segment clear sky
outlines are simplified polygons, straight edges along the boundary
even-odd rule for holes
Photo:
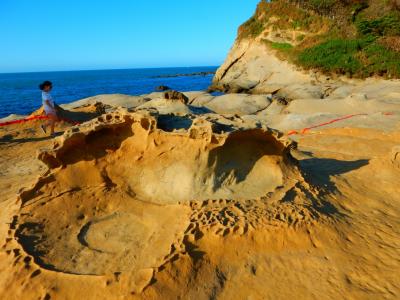
[[[258,0],[133,0],[0,0],[0,73],[10,72],[95,69],[218,65],[222,63],[236,36],[238,26],[249,18],[254,13]]]

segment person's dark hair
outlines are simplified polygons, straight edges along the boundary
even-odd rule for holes
[[[52,86],[52,83],[49,81],[45,81],[39,85],[39,89],[41,90],[45,90],[43,89],[48,86]]]

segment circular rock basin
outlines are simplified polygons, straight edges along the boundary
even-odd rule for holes
[[[84,190],[74,190],[64,193],[58,193],[54,181],[46,187],[59,195],[54,198],[51,193],[42,195],[42,199],[22,209],[17,232],[17,238],[27,252],[33,256],[38,264],[48,269],[75,274],[99,275],[157,267],[164,263],[165,259],[171,252],[171,245],[177,242],[178,238],[182,236],[189,223],[189,216],[190,210],[186,206],[172,205],[161,206],[141,202],[115,191],[110,191],[103,187],[91,187]]]
[[[193,201],[224,199],[241,200],[260,198],[299,178],[299,173],[289,153],[289,147],[270,132],[260,129],[240,130],[227,134],[214,134],[209,126],[193,126],[186,132],[167,132],[155,127],[155,119],[134,116],[129,117],[118,116],[118,122],[103,124],[98,124],[84,132],[79,131],[66,136],[60,145],[56,145],[55,150],[44,152],[40,157],[51,169],[50,174],[40,179],[34,188],[21,195],[22,202],[17,237],[26,251],[35,257],[36,262],[49,269],[77,274],[102,274],[149,268],[160,266],[171,253],[172,246],[182,239],[189,222],[190,209],[187,203]]]

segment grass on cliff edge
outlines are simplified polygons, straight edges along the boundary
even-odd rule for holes
[[[272,48],[275,49],[285,51],[292,49],[294,47],[291,44],[287,43],[272,42],[271,45]]]
[[[363,1],[354,1],[347,6],[336,0],[316,0],[302,1],[302,5],[295,4],[281,0],[271,2],[261,1],[258,6],[255,14],[250,20],[242,25],[239,30],[239,38],[253,38],[258,36],[263,32],[272,16],[279,16],[279,20],[273,23],[280,29],[300,29],[315,33],[320,24],[331,24],[329,31],[322,34],[312,35],[303,39],[299,45],[295,47],[288,43],[277,43],[265,42],[270,47],[279,51],[280,56],[293,62],[307,69],[315,69],[325,72],[363,78],[374,75],[383,76],[387,78],[400,78],[400,9],[387,6],[375,0]],[[347,22],[345,26],[335,19]],[[316,17],[316,11],[321,13]],[[380,9],[376,9],[379,4]],[[332,19],[332,14],[336,17]]]
[[[310,14],[305,10],[294,7],[291,3],[284,1],[276,1],[268,2],[264,0],[258,4],[255,14],[247,21],[239,27],[238,34],[238,39],[253,38],[259,36],[274,17],[273,25],[281,29],[303,29],[309,31],[319,31],[326,21],[321,17],[315,14]],[[279,15],[279,19],[275,17]]]
[[[310,48],[308,48],[300,52],[297,57],[297,62],[305,68],[314,68],[319,69],[327,73],[334,73],[343,74],[352,77],[354,76],[363,78],[375,75],[383,76],[389,78],[400,77],[400,53],[389,50],[384,46],[379,44],[374,38],[366,38],[362,39],[339,39],[329,40]]]
[[[305,49],[299,52],[296,59],[297,63],[307,68],[316,68],[328,73],[335,73],[364,78],[375,75],[383,76],[387,78],[400,78],[400,51],[391,45],[385,44],[385,37],[391,37],[395,40],[400,38],[400,13],[390,12],[380,17],[369,19],[365,18],[362,14],[353,20],[354,25],[357,31],[357,35],[353,38],[338,38],[332,37],[313,46]]]

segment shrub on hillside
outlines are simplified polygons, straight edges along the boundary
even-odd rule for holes
[[[362,48],[361,41],[355,40],[346,40],[338,39],[328,41],[310,48],[306,49],[299,54],[298,61],[299,63],[307,68],[319,68],[326,72],[334,72],[342,74],[346,74],[347,73],[351,75],[358,73],[362,66],[361,62],[354,55]]]
[[[271,46],[273,49],[282,50],[289,50],[293,48],[293,46],[291,44],[287,43],[272,42],[271,45]]]
[[[311,14],[307,11],[298,7],[293,3],[285,1],[274,1],[270,2],[263,0],[258,5],[255,14],[250,19],[240,26],[238,34],[239,39],[255,37],[261,34],[268,25],[271,17],[277,17],[273,23],[273,26],[280,29],[300,29],[312,32],[320,31],[326,22],[322,17],[315,14]],[[332,0],[323,0],[327,2]]]
[[[326,11],[330,9],[335,5],[336,1],[334,0],[310,0],[309,3],[313,9],[322,11]]]
[[[400,15],[397,13],[391,13],[377,19],[367,20],[360,20],[356,22],[356,26],[359,33],[363,35],[369,35],[369,34],[377,36],[400,35]]]
[[[379,43],[388,49],[392,50],[396,52],[400,52],[400,36],[392,36],[388,37],[380,38]]]
[[[393,51],[378,43],[375,38],[370,36],[365,38],[349,40],[343,39],[330,40],[315,46],[306,49],[299,54],[297,62],[307,68],[314,68],[319,69],[325,72],[332,73],[346,74],[351,76],[364,77],[375,75],[390,77],[400,77],[400,53]]]
[[[257,18],[253,16],[241,26],[240,25],[239,32],[239,38],[243,38],[254,37],[258,36],[263,30],[264,28],[264,24],[257,19]]]
[[[259,36],[265,29],[305,31],[302,35],[296,36],[297,45],[293,46],[286,43],[278,43],[264,40],[270,48],[278,50],[278,57],[291,61],[306,68],[311,68],[328,73],[335,73],[348,75],[354,77],[363,77],[378,75],[393,78],[400,78],[400,10],[400,0],[306,0],[274,0],[268,1],[262,0],[258,5],[255,15],[248,21],[242,25],[239,31],[239,38]]]
[[[392,51],[381,45],[377,43],[373,43],[364,49],[364,52],[367,58],[368,62],[367,66],[365,68],[366,76],[377,75],[388,77],[390,78],[395,77],[400,77],[400,53],[398,52]]]

